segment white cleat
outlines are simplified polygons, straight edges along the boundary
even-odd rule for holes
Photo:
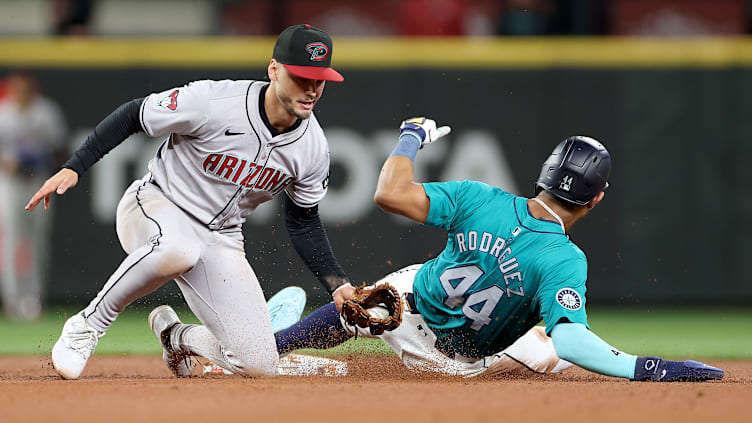
[[[175,352],[170,343],[170,333],[172,328],[176,325],[182,323],[173,309],[168,305],[163,305],[152,310],[148,317],[149,325],[163,347],[163,359],[169,370],[177,377],[187,377],[192,375],[194,364],[189,354]]]
[[[78,313],[68,319],[65,323],[60,337],[52,349],[51,357],[53,366],[63,379],[78,379],[83,371],[89,358],[94,351],[100,338],[104,335],[88,325],[82,313]]]
[[[272,326],[273,332],[276,333],[289,327],[299,321],[305,307],[306,301],[306,293],[302,288],[295,286],[290,286],[281,290],[269,299],[267,306]]]

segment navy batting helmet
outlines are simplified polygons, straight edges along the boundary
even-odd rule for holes
[[[544,163],[540,174],[535,184],[536,194],[544,190],[561,199],[574,204],[584,205],[591,201],[596,195],[608,187],[607,180],[610,174],[611,166],[611,159],[610,155],[604,146],[593,138],[582,136],[574,136],[567,138],[555,147],[552,153]]]

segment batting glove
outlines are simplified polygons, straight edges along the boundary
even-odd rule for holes
[[[720,369],[693,360],[679,361],[666,360],[656,357],[638,357],[636,362],[634,380],[639,381],[673,382],[678,381],[685,381],[690,382],[710,380],[718,380],[724,378],[724,371]]]
[[[421,143],[421,147],[424,145],[429,144],[450,133],[452,129],[448,126],[442,126],[437,128],[436,123],[434,120],[423,117],[417,117],[408,119],[402,122],[400,126],[400,136],[407,134],[417,137]]]

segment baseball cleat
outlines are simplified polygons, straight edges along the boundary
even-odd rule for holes
[[[719,380],[723,378],[725,374],[723,370],[703,363],[692,360],[685,360],[683,363],[685,370],[683,380],[694,381]]]
[[[82,312],[70,317],[65,323],[60,337],[52,349],[51,358],[53,366],[63,379],[78,379],[83,371],[89,358],[94,351],[100,338],[104,335],[87,324]]]
[[[271,321],[273,332],[276,333],[291,326],[299,321],[305,307],[306,301],[306,293],[302,288],[295,286],[290,286],[281,290],[266,302]]]
[[[170,334],[173,327],[178,324],[182,323],[173,309],[168,305],[163,305],[152,310],[148,317],[149,325],[163,347],[163,360],[170,371],[177,377],[187,377],[192,375],[192,371],[194,364],[189,354],[174,351],[170,342]]]

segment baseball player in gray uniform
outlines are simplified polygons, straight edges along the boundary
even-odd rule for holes
[[[132,134],[142,130],[152,137],[167,137],[151,161],[148,174],[128,187],[117,208],[116,231],[127,256],[86,309],[67,320],[52,353],[53,366],[64,379],[78,379],[99,340],[126,306],[174,278],[188,305],[204,325],[181,325],[172,309],[161,307],[148,318],[163,347],[166,364],[177,377],[191,374],[191,356],[203,356],[240,375],[276,375],[279,358],[262,289],[246,257],[241,226],[247,216],[263,203],[284,192],[285,221],[293,244],[298,254],[331,294],[349,280],[338,264],[320,220],[317,205],[326,193],[330,161],[327,140],[312,110],[324,91],[325,81],[343,81],[343,77],[331,67],[332,41],[326,33],[309,25],[295,25],[284,30],[278,38],[268,68],[269,82],[248,80],[200,81],[127,102],[105,118],[59,172],[47,180],[26,206],[32,211],[42,199],[47,210],[52,193],[64,194],[90,166]]]

